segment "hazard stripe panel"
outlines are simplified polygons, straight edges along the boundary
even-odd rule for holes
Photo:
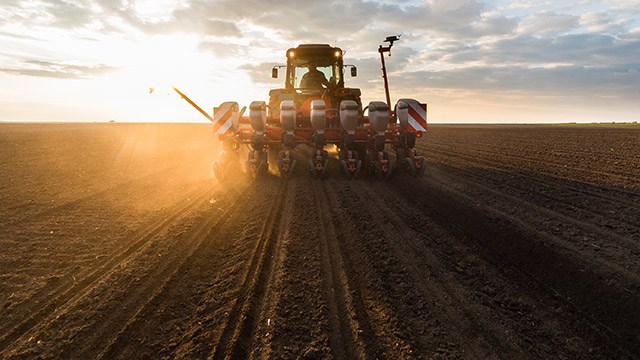
[[[420,131],[424,132],[427,128],[427,103],[421,103],[416,100],[412,99],[398,99],[408,105],[408,129],[411,131]]]
[[[426,104],[415,103],[413,104],[409,104],[408,113],[409,117],[408,118],[409,125],[416,131],[426,131],[427,126],[426,115]]]
[[[237,126],[238,118],[239,117],[238,110],[238,104],[235,102],[225,102],[219,106],[214,108],[213,114],[214,126],[213,128],[214,134],[221,135],[232,133],[233,129],[234,131]]]

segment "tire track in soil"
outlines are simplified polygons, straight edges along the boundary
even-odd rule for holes
[[[630,260],[628,252],[637,254],[640,250],[639,244],[631,238],[614,231],[593,224],[580,218],[575,218],[534,203],[531,198],[537,199],[539,195],[530,193],[515,196],[499,188],[510,188],[504,184],[494,187],[484,185],[485,178],[480,175],[475,176],[484,178],[482,182],[469,179],[469,175],[476,172],[472,169],[466,173],[461,170],[436,167],[432,173],[433,177],[442,182],[447,177],[455,177],[456,181],[452,183],[451,188],[464,189],[468,192],[476,191],[475,198],[479,202],[485,196],[484,203],[504,213],[503,217],[511,216],[529,224],[548,239],[575,253],[585,253],[591,264],[604,269],[610,269],[627,280],[626,283],[634,283],[628,279],[639,280],[636,270],[639,265]],[[565,230],[559,233],[555,228]]]
[[[560,184],[492,169],[491,172],[511,179],[507,180],[486,174],[483,170],[472,168],[460,168],[448,165],[432,164],[433,172],[454,174],[466,183],[471,182],[478,186],[482,185],[490,191],[498,191],[505,197],[509,196],[516,203],[522,204],[522,199],[526,199],[527,208],[538,208],[538,212],[546,214],[549,218],[564,224],[569,224],[583,230],[586,239],[608,246],[613,246],[617,249],[633,249],[640,250],[638,240],[640,240],[640,227],[637,221],[637,205],[626,205],[622,200],[616,203],[612,200],[605,200],[609,205],[586,198],[583,194],[567,195],[574,191]],[[620,261],[615,254],[611,262]],[[478,178],[482,178],[482,182],[476,182]],[[513,178],[520,178],[516,183]],[[569,200],[561,199],[569,196]]]
[[[291,195],[285,206],[281,226],[281,231],[274,255],[275,259],[269,286],[265,295],[265,300],[256,330],[256,341],[249,357],[258,359],[281,358],[320,358],[329,356],[330,352],[327,306],[322,295],[322,277],[321,273],[319,242],[316,236],[315,219],[315,212],[309,211],[312,197],[311,184],[306,180],[294,178],[289,180],[288,191]]]
[[[334,358],[339,359],[374,358],[374,351],[375,347],[366,345],[359,333],[363,332],[361,322],[368,325],[368,319],[360,321],[364,312],[362,308],[355,309],[356,305],[350,294],[343,256],[336,243],[338,239],[334,224],[333,213],[327,199],[325,183],[321,181],[313,181],[313,195],[318,224],[317,228],[320,241],[321,264],[323,276],[322,280],[325,300],[328,306],[330,327],[329,340],[330,349]],[[365,331],[370,335],[370,328]]]
[[[456,183],[451,178],[458,180],[456,175],[448,174],[436,179],[430,176],[422,179],[405,178],[394,181],[399,194],[408,203],[419,207],[424,214],[431,217],[448,231],[477,245],[478,251],[492,263],[504,269],[510,267],[532,281],[547,294],[551,294],[579,318],[589,319],[590,336],[596,338],[600,335],[607,340],[597,343],[605,348],[626,358],[640,349],[640,343],[637,337],[639,323],[637,314],[628,310],[638,308],[640,301],[636,292],[630,292],[609,279],[614,273],[604,276],[583,263],[591,261],[553,245],[549,235],[534,228],[518,219],[488,205],[480,205],[474,196],[451,187],[445,183]],[[478,184],[468,183],[467,192]],[[415,197],[416,193],[429,197]],[[495,190],[496,197],[501,195]]]
[[[507,158],[515,158],[518,163],[538,164],[542,167],[552,167],[563,171],[570,170],[575,173],[587,174],[584,178],[596,178],[600,177],[617,179],[626,184],[631,183],[632,186],[638,188],[638,181],[635,173],[623,172],[613,169],[607,169],[607,171],[603,171],[571,166],[567,166],[567,162],[559,163],[554,163],[549,161],[549,159],[541,160],[538,158],[534,158],[522,156],[505,154],[503,150],[501,156]],[[447,146],[431,143],[425,149],[428,153],[434,150],[446,153],[451,153],[464,154],[451,149],[465,149],[467,154],[479,153],[484,154],[494,154],[490,151],[484,150],[469,146],[468,143],[455,142],[451,142]],[[550,174],[549,172],[538,169],[538,172]],[[637,192],[629,192],[637,196]],[[473,158],[479,158],[478,156]],[[550,175],[556,175],[552,173]]]
[[[107,349],[102,349],[100,358],[205,358],[210,354],[212,345],[217,340],[225,325],[225,321],[232,307],[248,263],[257,243],[256,237],[262,226],[268,210],[264,204],[270,202],[277,188],[271,186],[275,181],[259,181],[247,187],[244,195],[238,195],[232,200],[241,204],[234,205],[237,209],[226,221],[218,226],[216,231],[209,231],[197,249],[189,258],[135,316],[130,319]],[[265,203],[257,203],[253,200],[258,197],[265,198]],[[205,213],[201,216],[211,216]]]
[[[384,354],[373,331],[357,286],[364,286],[354,272],[339,243],[346,240],[339,230],[340,222],[330,206],[324,181],[305,177],[293,180],[291,191],[293,199],[291,207],[295,212],[288,210],[279,245],[281,249],[277,251],[278,262],[274,270],[274,278],[269,287],[268,303],[261,317],[258,332],[261,343],[253,350],[252,357],[259,358],[305,358],[368,359],[383,358]]]
[[[477,356],[484,358],[497,357],[520,358],[525,354],[511,343],[509,337],[504,335],[504,321],[501,328],[491,322],[486,322],[487,315],[480,306],[470,301],[470,294],[464,285],[460,284],[455,275],[455,267],[445,264],[429,250],[420,245],[420,241],[431,241],[433,237],[441,241],[455,241],[451,235],[440,230],[426,234],[414,232],[405,222],[410,219],[401,219],[392,206],[393,202],[383,193],[388,191],[388,184],[367,184],[367,186],[351,186],[362,204],[371,204],[366,210],[372,217],[373,223],[379,224],[395,256],[408,270],[412,284],[420,295],[421,301],[416,304],[413,310],[419,315],[434,318],[447,329],[455,343],[459,346],[462,357]],[[430,228],[424,227],[423,232]]]
[[[495,154],[490,158],[485,158],[474,157],[454,151],[447,151],[429,148],[422,150],[429,153],[429,161],[433,166],[436,160],[443,166],[452,166],[451,161],[458,167],[464,165],[469,168],[476,168],[480,165],[486,166],[488,171],[503,175],[509,179],[520,179],[524,183],[533,183],[546,190],[553,189],[560,181],[564,192],[573,193],[573,198],[570,197],[568,203],[574,206],[579,206],[584,202],[597,204],[597,206],[592,205],[589,209],[605,217],[611,217],[611,210],[619,210],[621,205],[633,210],[640,199],[640,193],[632,191],[628,189],[616,188],[612,190],[611,188],[605,189],[605,193],[596,190],[603,185],[579,182],[573,179],[560,178],[554,181],[557,174],[523,173],[521,168],[516,167],[509,163],[505,163],[494,159],[501,155]],[[635,225],[635,215],[633,211],[620,214],[616,211],[615,216],[624,218],[624,222]],[[570,195],[559,193],[562,198]],[[589,186],[594,190],[584,189]],[[606,204],[603,210],[599,208]],[[561,199],[552,198],[557,201]],[[542,179],[537,179],[542,176]]]
[[[363,333],[363,337],[376,342],[366,341],[367,346],[375,343],[373,358],[460,357],[458,345],[453,342],[446,330],[438,320],[428,316],[423,309],[421,296],[412,285],[406,266],[401,259],[396,258],[389,246],[389,242],[398,241],[397,234],[388,236],[374,220],[370,213],[370,204],[362,202],[354,187],[369,186],[368,182],[360,181],[346,182],[342,180],[336,181],[328,180],[327,196],[336,216],[337,241],[341,248],[347,263],[353,268],[349,279],[355,279],[357,289],[361,295],[362,302],[361,307],[367,314],[359,319],[369,319],[371,334]]]
[[[65,211],[77,209],[82,204],[86,202],[91,202],[107,195],[111,195],[116,190],[121,190],[140,186],[140,182],[146,179],[151,179],[163,174],[170,173],[174,173],[175,171],[184,167],[184,165],[177,165],[168,167],[142,175],[132,179],[106,187],[96,192],[85,195],[37,212],[25,212],[21,210],[33,205],[29,202],[20,205],[13,209],[13,213],[18,214],[25,214],[29,216],[20,217],[1,223],[2,227],[9,228],[25,222],[28,219],[35,219],[48,218],[65,212]]]
[[[254,344],[254,335],[263,306],[265,294],[270,282],[272,271],[275,247],[278,240],[284,205],[292,195],[287,192],[288,181],[281,181],[275,197],[276,202],[271,208],[266,217],[258,238],[257,244],[248,267],[247,273],[238,293],[235,303],[229,314],[223,330],[210,356],[214,359],[229,359],[248,358]]]
[[[84,297],[107,278],[123,264],[134,258],[137,252],[145,247],[159,233],[170,227],[176,220],[204,202],[209,194],[207,190],[200,189],[193,193],[201,192],[193,200],[182,206],[168,216],[153,223],[146,227],[138,237],[129,246],[119,249],[119,252],[98,266],[88,269],[86,273],[78,277],[77,281],[66,287],[62,287],[52,293],[47,294],[46,301],[40,304],[37,300],[33,302],[37,307],[32,309],[29,317],[14,326],[0,337],[0,354],[6,351],[9,346],[30,330],[51,319],[53,315]]]
[[[401,200],[403,196],[386,185],[377,184],[367,189],[368,201],[378,206],[380,219],[388,219],[388,231],[402,233],[402,240],[394,244],[399,258],[405,258],[415,282],[423,284],[424,298],[436,297],[435,315],[442,317],[442,322],[454,327],[464,350],[464,357],[471,358],[550,358],[554,357],[580,358],[588,348],[590,356],[605,358],[613,354],[627,355],[611,345],[611,339],[606,329],[576,312],[553,293],[533,282],[528,277],[503,273],[512,271],[490,263],[478,249],[467,244],[468,240],[455,236],[434,222],[430,217],[421,215],[423,211]],[[381,196],[377,193],[386,190]],[[469,347],[464,344],[480,346]]]
[[[640,239],[640,227],[638,223],[638,204],[640,193],[631,189],[624,189],[611,185],[595,185],[588,180],[578,181],[574,179],[558,178],[556,174],[546,175],[539,173],[525,173],[511,161],[505,162],[502,153],[483,152],[483,156],[475,157],[453,150],[445,151],[436,145],[434,149],[428,148],[431,165],[446,173],[454,173],[462,179],[473,182],[479,179],[489,187],[518,198],[522,198],[542,208],[546,208],[550,221],[556,223],[554,233],[564,233],[568,243],[576,244],[583,250],[601,253],[614,263],[622,263],[625,268],[634,262],[632,272],[638,265],[637,261],[629,258],[629,252],[635,256],[640,254],[637,240]],[[526,158],[513,156],[516,164],[526,164]],[[576,227],[580,229],[581,235],[573,233]],[[568,229],[564,228],[567,223],[573,225]],[[475,149],[467,149],[472,155]]]
[[[534,228],[542,230],[560,241],[561,246],[573,247],[574,252],[587,253],[591,259],[612,268],[628,277],[634,278],[640,265],[637,258],[640,253],[640,227],[637,220],[638,207],[630,193],[619,189],[608,189],[588,184],[574,181],[547,179],[538,179],[536,174],[527,176],[517,172],[509,172],[495,167],[505,167],[497,162],[485,162],[493,168],[487,170],[479,169],[466,158],[455,155],[435,153],[438,163],[431,164],[433,175],[446,174],[456,177],[457,189],[463,192],[483,185],[483,190],[475,195],[495,207],[499,207],[507,213],[531,224]],[[498,196],[486,197],[489,193],[493,194],[497,192]]]
[[[116,266],[119,260],[123,255],[131,253],[142,246],[167,224],[186,212],[205,196],[204,186],[192,191],[184,196],[189,200],[176,210],[161,212],[162,218],[158,217],[150,223],[144,224],[134,233],[135,239],[131,242],[121,242],[111,250],[116,256],[99,254],[94,257],[99,260],[92,263],[90,267],[86,267],[75,273],[35,291],[28,301],[12,305],[11,309],[12,320],[0,324],[0,350],[5,345],[4,338],[19,323],[26,321],[28,317],[32,317],[53,298],[56,298],[69,291],[70,288],[78,286],[78,282],[85,284],[89,281],[84,278],[91,278]],[[51,222],[50,218],[57,212],[61,212],[70,218],[86,216],[86,206],[82,207],[83,203],[90,202],[110,194],[116,189],[121,192],[133,186],[136,181],[154,176],[163,171],[159,171],[139,177],[133,180],[118,184],[98,193],[91,194],[45,210],[35,215],[28,215],[35,219],[46,214],[46,221]],[[30,227],[34,224],[24,223],[22,227]],[[44,258],[39,258],[38,262],[43,262]],[[48,259],[55,263],[56,259]],[[33,244],[35,241],[25,242]]]
[[[492,195],[490,199],[484,199],[489,206],[493,206],[497,209],[496,203],[508,204],[508,208],[503,210],[511,216],[518,216],[520,220],[530,222],[537,231],[546,234],[546,238],[553,241],[574,252],[581,252],[594,253],[594,247],[598,253],[598,256],[590,256],[590,262],[599,267],[612,269],[627,278],[637,278],[637,273],[638,263],[632,267],[626,254],[621,254],[621,248],[626,251],[630,249],[639,250],[638,243],[632,239],[610,230],[603,228],[581,219],[572,217],[540,205],[535,204],[526,197],[519,197],[483,184],[484,181],[474,181],[459,175],[456,170],[442,171],[438,168],[431,172],[442,180],[445,173],[450,177],[455,176],[456,181],[454,186],[480,190],[482,196]],[[566,229],[559,233],[551,230],[554,226],[558,229]],[[503,188],[508,187],[505,183],[499,185]],[[600,244],[597,248],[591,244]],[[537,198],[538,194],[532,195]]]
[[[283,211],[280,236],[274,252],[274,265],[256,331],[255,342],[249,357],[258,359],[283,358],[322,358],[330,356],[328,310],[322,291],[322,276],[319,245],[314,211],[310,211],[312,204],[311,184],[306,180],[294,178],[288,180],[290,197]]]
[[[115,358],[121,348],[126,336],[131,336],[136,333],[131,330],[137,322],[141,320],[141,316],[150,306],[156,300],[166,291],[168,284],[173,283],[178,276],[188,271],[205,245],[209,245],[211,239],[221,227],[225,225],[236,212],[245,199],[230,200],[231,205],[221,214],[215,217],[210,216],[200,223],[195,230],[189,233],[188,242],[178,248],[182,253],[177,257],[168,262],[163,262],[161,269],[153,269],[154,277],[149,281],[136,288],[134,293],[128,292],[129,301],[123,303],[121,307],[126,309],[126,313],[120,312],[114,314],[105,322],[101,326],[101,331],[93,332],[89,341],[89,349],[95,348],[97,344],[102,343],[107,345],[97,358],[111,359]],[[120,330],[114,333],[119,324],[125,324]]]
[[[255,340],[250,358],[272,358],[274,351],[274,339],[280,337],[275,335],[281,322],[277,315],[282,300],[285,295],[287,282],[292,274],[289,269],[296,268],[292,275],[305,276],[310,283],[312,281],[306,276],[303,268],[290,265],[291,258],[298,254],[308,253],[306,251],[293,248],[292,230],[300,220],[294,213],[298,200],[300,187],[296,177],[279,180],[289,182],[288,190],[292,195],[290,201],[285,202],[282,219],[280,226],[282,230],[278,241],[275,245],[271,279],[265,293],[265,298],[255,331]],[[276,350],[275,354],[284,359],[284,353]],[[293,339],[288,338],[287,344],[293,343]]]
[[[432,145],[427,147],[420,147],[424,154],[429,154],[429,162],[433,163],[434,154],[438,159],[454,159],[459,165],[461,160],[462,162],[476,167],[480,164],[484,164],[493,170],[505,173],[505,168],[513,171],[508,172],[508,176],[514,176],[522,178],[529,179],[530,175],[520,173],[515,171],[523,171],[522,167],[516,167],[510,162],[507,163],[495,160],[496,157],[505,155],[494,153],[489,153],[490,156],[479,157],[453,150],[446,150]],[[611,197],[609,195],[565,185],[564,187],[569,191],[591,196],[595,198],[612,203],[621,203],[630,206],[634,206],[636,201],[628,199],[636,199],[640,198],[640,193],[631,189],[626,189],[620,188],[615,191],[624,196],[617,196]],[[558,174],[538,170],[535,174],[536,176],[545,175],[551,177],[558,177]],[[509,158],[514,158],[516,164],[520,164],[528,162],[525,157],[512,156]],[[568,178],[564,175],[560,175],[560,179],[566,182],[576,182],[576,178]],[[635,175],[630,175],[629,178],[633,179]],[[566,169],[565,167],[557,166],[558,168]],[[470,148],[468,152],[474,152]],[[602,184],[592,184],[598,186]],[[548,163],[542,163],[547,165]],[[530,169],[525,171],[531,171]]]

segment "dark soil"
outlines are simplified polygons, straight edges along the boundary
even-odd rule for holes
[[[482,126],[432,126],[419,146],[429,165],[422,179],[399,173],[388,181],[341,179],[334,159],[327,180],[313,180],[302,170],[285,181],[274,175],[253,181],[240,176],[220,185],[212,177],[210,163],[216,156],[217,142],[207,125],[43,124],[1,124],[0,137],[0,358],[215,358],[370,358],[490,358],[517,359],[637,358],[640,353],[640,138],[640,129],[633,127]],[[303,161],[306,149],[300,147],[299,155]]]

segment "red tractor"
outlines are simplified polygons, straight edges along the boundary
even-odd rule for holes
[[[299,144],[311,147],[310,156],[306,165],[311,175],[319,178],[326,176],[329,157],[326,145],[336,144],[341,172],[348,177],[357,177],[363,171],[373,176],[386,179],[395,168],[405,170],[415,175],[424,173],[424,160],[415,149],[416,138],[420,138],[426,129],[426,104],[410,99],[400,99],[391,109],[384,56],[384,52],[389,52],[398,36],[390,36],[385,40],[389,45],[379,47],[387,102],[373,101],[363,108],[360,89],[345,86],[345,69],[349,68],[351,77],[357,75],[356,66],[343,64],[343,49],[325,44],[305,44],[286,50],[287,66],[277,66],[272,69],[272,77],[277,78],[280,67],[286,70],[284,87],[270,90],[268,103],[263,101],[253,101],[249,106],[248,115],[244,115],[246,108],[239,109],[237,102],[226,102],[214,108],[213,116],[209,115],[178,90],[173,89],[214,124],[214,132],[225,145],[225,154],[216,163],[214,170],[218,179],[224,181],[226,169],[234,165],[234,155],[243,143],[251,147],[245,167],[246,172],[255,177],[267,173],[269,159],[277,158],[278,171],[282,177],[287,176],[295,169],[297,161],[293,157],[293,152]],[[395,159],[388,154],[387,143],[395,153]]]

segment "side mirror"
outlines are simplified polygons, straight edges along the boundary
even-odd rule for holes
[[[279,68],[275,67],[273,68],[272,69],[272,78],[277,78],[278,76],[278,69]]]
[[[354,66],[350,68],[351,76],[352,77],[356,77],[357,75],[357,68]]]

